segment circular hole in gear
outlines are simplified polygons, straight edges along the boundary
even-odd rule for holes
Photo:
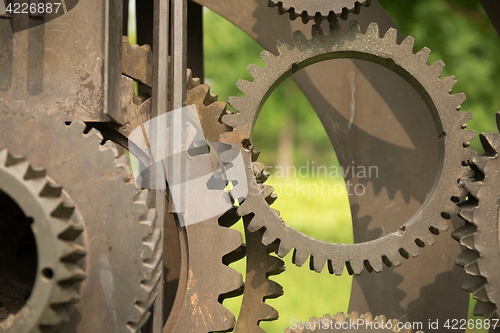
[[[49,280],[53,278],[54,274],[52,269],[48,268],[46,268],[42,270],[42,273],[45,278],[49,279]]]
[[[22,210],[13,199],[4,192],[0,190],[0,321],[4,319],[10,314],[16,314],[26,303],[31,294],[34,285],[37,269],[37,250],[35,238],[31,228],[33,219],[26,217]]]
[[[261,153],[259,161],[267,165],[272,177],[266,182],[275,188],[278,199],[272,207],[279,210],[286,223],[305,234],[320,240],[341,244],[361,243],[376,239],[395,231],[418,211],[430,194],[439,169],[439,143],[437,137],[437,128],[428,107],[413,87],[396,73],[379,65],[364,60],[335,59],[311,65],[294,74],[298,77],[306,72],[317,81],[306,87],[316,99],[313,104],[320,109],[317,114],[291,78],[287,79],[276,88],[265,103],[259,115],[252,140]],[[323,66],[336,69],[336,76],[330,76]]]

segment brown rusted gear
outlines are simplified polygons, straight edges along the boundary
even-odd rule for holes
[[[310,20],[314,20],[316,23],[320,24],[323,19],[327,19],[330,22],[337,20],[337,18],[347,19],[349,13],[358,14],[362,6],[370,6],[370,0],[269,0],[269,6],[271,7],[278,6],[278,13],[282,15],[288,12],[291,20],[301,17],[303,22],[306,23]]]
[[[314,332],[321,333],[356,333],[360,332],[369,333],[373,333],[380,332],[385,333],[400,332],[409,333],[413,332],[412,328],[404,327],[404,325],[408,323],[401,323],[396,319],[387,320],[386,317],[381,315],[374,318],[371,313],[367,313],[360,315],[356,312],[353,312],[347,315],[340,312],[333,316],[327,314],[320,318],[312,318],[307,322],[299,322],[294,324],[295,327],[285,329],[285,333],[310,333]],[[425,333],[420,330],[415,333]]]
[[[69,316],[70,321],[59,328],[58,332],[80,331],[85,332],[138,332],[149,317],[149,309],[156,295],[156,288],[161,276],[160,260],[162,255],[160,244],[161,236],[156,226],[156,211],[148,208],[148,191],[141,191],[132,183],[127,159],[123,156],[118,157],[116,146],[109,141],[103,144],[103,137],[94,128],[85,134],[86,126],[82,121],[74,121],[66,125],[64,114],[48,116],[26,108],[22,102],[8,107],[0,99],[0,145],[8,144],[11,153],[26,156],[34,166],[43,167],[57,183],[62,184],[81,212],[84,222],[84,243],[89,250],[84,262],[87,279],[80,289],[81,300]]]
[[[460,217],[465,220],[465,224],[459,228],[453,233],[453,237],[466,247],[456,260],[456,264],[463,267],[469,275],[462,288],[472,293],[477,302],[473,314],[493,319],[500,319],[500,312],[498,308],[500,304],[500,298],[498,290],[500,283],[500,255],[499,251],[500,241],[498,230],[500,221],[499,209],[500,187],[500,161],[499,157],[500,147],[500,133],[481,133],[480,138],[485,154],[473,157],[470,164],[474,173],[472,177],[463,179],[462,184],[468,192],[467,201],[460,204]],[[496,116],[497,126],[500,130],[500,111]]]
[[[279,241],[277,254],[284,258],[294,247],[293,262],[300,267],[310,258],[310,269],[321,272],[327,262],[330,274],[341,274],[345,264],[350,274],[360,274],[364,266],[370,271],[382,271],[383,264],[399,266],[402,258],[416,257],[419,253],[419,247],[434,243],[434,235],[448,228],[447,220],[454,214],[458,214],[458,208],[451,198],[462,197],[464,190],[457,185],[457,181],[467,170],[464,166],[469,158],[470,150],[465,148],[475,136],[475,132],[463,130],[471,116],[469,112],[457,112],[465,98],[464,94],[449,95],[456,81],[454,77],[439,79],[445,63],[440,61],[428,66],[430,50],[425,48],[413,54],[413,37],[408,37],[400,44],[396,43],[397,33],[395,29],[389,29],[383,38],[379,37],[378,25],[372,22],[364,35],[356,22],[352,22],[348,31],[342,31],[337,23],[330,24],[330,33],[326,35],[318,25],[312,26],[312,39],[308,40],[301,32],[294,33],[295,46],[279,42],[277,46],[280,54],[276,56],[266,51],[261,54],[266,68],[251,65],[247,68],[255,80],[251,82],[241,80],[236,84],[243,93],[244,97],[231,97],[228,102],[239,112],[222,117],[222,121],[233,128],[232,132],[222,134],[221,141],[238,146],[245,159],[249,193],[238,211],[241,216],[254,215],[247,229],[253,232],[265,228],[262,241],[265,246]],[[262,105],[277,85],[297,71],[311,64],[326,60],[346,57],[370,61],[388,68],[405,78],[423,98],[436,120],[436,136],[439,140],[442,164],[430,196],[416,214],[402,225],[397,231],[372,241],[351,245],[330,243],[317,240],[301,233],[286,224],[268,205],[256,183],[252,170],[251,149],[252,131]]]
[[[75,285],[84,279],[86,273],[76,264],[86,253],[85,248],[76,241],[83,230],[72,203],[68,196],[64,195],[61,188],[47,177],[45,170],[32,167],[23,157],[15,157],[6,149],[0,149],[0,242],[3,248],[0,258],[0,286],[3,290],[1,304],[2,308],[9,315],[0,320],[0,331],[5,332],[27,333],[44,331],[55,328],[68,318],[68,306],[80,299]],[[35,275],[31,281],[28,270],[22,268],[31,258],[25,255],[19,257],[21,240],[27,238],[28,229],[33,233],[36,243],[36,251],[33,255]],[[22,296],[28,300],[23,304],[7,304]],[[22,294],[15,291],[24,286]],[[8,297],[9,292],[14,296]]]

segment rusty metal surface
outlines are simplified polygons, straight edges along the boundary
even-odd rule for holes
[[[436,176],[438,144],[431,134],[434,121],[416,93],[403,85],[404,81],[395,75],[389,80],[381,80],[388,72],[378,66],[350,60],[339,60],[313,65],[293,75],[295,80],[317,112],[336,150],[341,166],[349,166],[355,157],[358,165],[376,165],[382,170],[388,170],[378,179],[373,180],[378,190],[360,197],[350,197],[351,202],[355,242],[362,242],[395,230],[400,226],[400,221],[408,219],[424,202]],[[445,232],[433,249],[424,249],[419,256],[408,265],[387,269],[376,275],[355,276],[351,300],[351,310],[385,313],[394,318],[415,320],[433,318],[461,318],[466,316],[468,297],[457,292],[464,275],[450,264],[461,250]],[[266,49],[276,54],[276,40],[281,39],[291,44],[291,32],[300,28],[307,36],[310,28],[296,21],[291,23],[287,17],[277,16],[259,1],[235,1],[223,4],[210,0],[196,1],[208,7],[232,22],[260,43]],[[363,9],[356,18],[364,29],[372,20],[378,22],[381,31],[386,30],[394,24],[377,1],[372,1],[371,6]],[[351,101],[338,96],[351,95],[351,88],[356,90],[355,101],[359,117],[355,117],[349,132],[343,131],[351,116]],[[352,88],[345,85],[354,71],[357,75]],[[405,170],[397,173],[401,178],[392,180],[393,170]],[[379,151],[390,151],[391,159],[385,158]],[[326,86],[340,94],[324,93]],[[336,72],[337,80],[331,78],[328,73]],[[376,102],[378,114],[371,112]],[[452,224],[458,225],[459,219],[452,218]],[[436,305],[429,306],[429,299]],[[451,307],[445,305],[452,303],[457,306]],[[382,116],[385,122],[379,122]]]
[[[1,148],[0,153],[0,206],[2,213],[0,220],[0,239],[2,246],[0,258],[0,287],[2,304],[1,309],[8,314],[0,319],[0,332],[34,332],[42,329],[54,329],[64,321],[70,305],[79,301],[79,296],[75,286],[85,278],[85,273],[76,263],[85,255],[86,249],[76,242],[83,229],[74,207],[69,197],[63,194],[61,187],[46,176],[46,171],[32,166],[22,157],[14,157],[7,149]],[[37,250],[33,251],[24,239],[28,238],[29,229],[33,233]],[[10,146],[10,142],[1,140],[0,147]],[[24,297],[23,304],[19,304],[18,296]],[[33,269],[33,280],[29,279],[32,272],[30,265]]]
[[[456,260],[457,265],[464,267],[468,277],[463,285],[463,289],[472,293],[477,302],[473,313],[492,319],[500,319],[498,287],[500,282],[500,268],[499,264],[500,259],[498,249],[500,245],[499,230],[500,217],[499,212],[499,194],[500,168],[498,154],[500,150],[500,133],[481,133],[480,138],[485,153],[474,157],[471,161],[471,167],[474,172],[470,177],[460,180],[468,193],[467,201],[460,205],[460,215],[465,223],[453,233],[454,238],[462,244],[465,248]],[[496,113],[497,126],[500,131],[500,113]],[[500,329],[500,325],[497,325],[495,332]]]
[[[160,230],[156,227],[156,211],[148,208],[148,192],[139,190],[136,185],[130,183],[128,161],[118,157],[115,145],[110,142],[101,145],[102,137],[95,129],[85,134],[85,123],[76,120],[66,126],[63,114],[48,117],[30,109],[21,104],[7,108],[4,103],[0,107],[0,145],[8,145],[12,154],[24,154],[35,167],[43,167],[54,181],[62,185],[81,213],[84,221],[84,243],[88,252],[83,263],[87,280],[79,287],[80,301],[68,315],[70,322],[61,325],[58,332],[95,332],[99,331],[120,332],[138,332],[149,316],[149,309],[157,293],[156,288],[160,280],[160,259],[162,255]]]
[[[1,56],[0,97],[8,103],[18,100],[23,100],[29,108],[50,114],[59,111],[66,113],[70,120],[77,119],[88,121],[109,121],[107,114],[112,115],[114,111],[119,109],[119,102],[122,22],[121,21],[122,1],[114,0],[99,2],[89,0],[69,1],[66,9],[72,9],[65,14],[46,14],[44,22],[24,14],[13,14],[11,18],[0,18],[0,52]]]

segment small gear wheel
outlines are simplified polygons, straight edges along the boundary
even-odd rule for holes
[[[459,228],[453,233],[453,237],[466,248],[456,259],[456,264],[463,267],[469,276],[463,285],[463,289],[472,293],[477,302],[473,313],[491,319],[500,319],[500,295],[499,291],[500,281],[500,238],[499,234],[500,222],[499,206],[500,190],[500,133],[481,133],[480,138],[485,153],[472,158],[470,165],[474,173],[472,177],[461,181],[469,194],[466,201],[460,204],[460,217],[465,220],[465,224]],[[497,126],[500,131],[500,111],[496,116]]]
[[[314,20],[319,25],[324,18],[331,22],[337,20],[337,18],[346,19],[350,13],[358,14],[362,6],[370,6],[371,0],[269,0],[268,7],[278,7],[278,13],[282,15],[288,12],[291,20],[301,17],[304,24],[310,20]]]
[[[0,332],[23,333],[47,332],[55,328],[68,319],[67,306],[80,300],[74,285],[85,278],[85,272],[76,264],[87,252],[75,241],[82,231],[82,226],[74,221],[74,207],[62,193],[62,188],[47,178],[44,170],[34,168],[22,157],[15,157],[6,149],[0,149],[0,197],[2,201],[0,215],[0,226],[3,251],[0,257],[0,284],[2,288],[2,306],[6,306],[7,293],[16,291],[16,282],[30,272],[23,271],[22,263],[31,259],[18,254],[18,240],[27,232],[23,228],[31,229],[36,242],[36,255],[34,261],[36,268],[33,287],[26,291],[27,300],[19,310],[9,314],[4,320],[0,320]],[[15,262],[11,262],[12,252],[13,247]]]

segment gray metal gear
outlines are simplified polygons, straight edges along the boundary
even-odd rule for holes
[[[84,279],[86,273],[76,264],[85,254],[85,249],[75,241],[83,230],[74,215],[74,206],[63,194],[61,188],[46,177],[45,170],[34,168],[23,158],[14,157],[7,149],[0,149],[0,198],[7,201],[0,213],[0,224],[3,254],[0,258],[0,281],[3,289],[2,306],[6,306],[7,294],[15,288],[15,275],[26,275],[26,271],[19,270],[17,263],[8,262],[6,247],[20,239],[19,228],[24,225],[33,232],[36,243],[36,252],[38,259],[33,287],[26,291],[27,302],[17,311],[11,312],[4,320],[0,320],[0,330],[4,332],[27,333],[42,332],[58,327],[68,316],[67,311],[69,305],[80,300],[75,285]],[[18,260],[26,261],[26,255],[21,258],[15,254]],[[13,213],[17,208],[23,211]]]
[[[330,274],[341,274],[345,264],[350,274],[360,274],[364,266],[370,271],[380,271],[384,265],[400,265],[402,258],[416,257],[419,253],[419,247],[434,244],[434,236],[447,229],[450,216],[458,213],[458,208],[454,202],[464,194],[464,190],[457,185],[457,180],[468,171],[465,167],[471,151],[465,148],[475,136],[475,132],[463,130],[471,116],[470,112],[457,112],[465,98],[464,94],[449,94],[456,81],[454,77],[440,78],[444,65],[440,60],[428,66],[430,50],[425,48],[413,54],[414,39],[408,36],[401,44],[396,43],[397,31],[390,28],[384,37],[380,37],[377,24],[372,22],[365,33],[361,33],[359,25],[352,21],[349,31],[343,31],[337,23],[332,23],[328,35],[317,25],[312,26],[312,39],[308,40],[300,31],[294,33],[294,47],[278,41],[279,56],[266,51],[261,54],[266,68],[251,65],[247,68],[255,81],[238,81],[237,86],[244,93],[244,97],[231,97],[228,102],[239,112],[222,117],[222,121],[233,128],[232,132],[222,134],[220,141],[239,146],[239,150],[226,152],[228,156],[241,152],[245,159],[249,194],[237,212],[242,216],[253,215],[248,228],[253,232],[265,228],[262,239],[264,246],[279,241],[277,252],[281,258],[294,249],[293,262],[300,267],[310,258],[310,268],[320,273],[327,263]],[[416,214],[407,221],[403,221],[399,230],[372,241],[354,245],[337,244],[320,241],[305,235],[284,223],[277,213],[269,207],[260,190],[252,170],[251,147],[251,137],[260,109],[275,87],[294,73],[311,64],[326,60],[347,57],[370,61],[388,68],[405,78],[420,94],[436,120],[436,138],[440,141],[441,167],[429,197]]]
[[[463,289],[472,293],[477,302],[474,310],[474,314],[493,319],[500,319],[500,297],[498,291],[500,284],[500,255],[499,251],[500,239],[498,231],[500,224],[499,206],[500,190],[500,161],[499,157],[500,147],[500,133],[481,133],[480,138],[485,154],[474,156],[471,161],[471,167],[474,172],[474,176],[462,180],[463,185],[469,193],[466,201],[460,204],[460,217],[465,220],[465,224],[459,228],[453,233],[453,237],[466,247],[456,260],[456,264],[463,267],[469,275],[463,285]],[[496,114],[497,125],[500,130],[500,113]]]
[[[8,108],[0,99],[0,145],[8,145],[11,152],[26,156],[34,166],[43,167],[57,183],[62,184],[79,209],[85,222],[84,243],[89,248],[85,261],[85,268],[88,278],[80,290],[81,301],[70,315],[70,322],[59,327],[59,332],[81,331],[86,332],[108,331],[113,332],[138,332],[149,317],[149,309],[156,295],[156,287],[160,280],[162,251],[160,246],[161,236],[156,224],[156,211],[148,208],[148,191],[140,191],[131,180],[128,162],[125,156],[118,157],[116,146],[110,142],[103,143],[103,139],[99,132],[93,129],[85,133],[86,125],[78,120],[65,125],[65,116],[58,114],[47,116],[25,107],[22,102]]]
[[[307,322],[301,322],[295,323],[293,328],[287,328],[284,333],[310,333],[314,332],[321,333],[358,333],[356,332],[373,333],[380,332],[385,333],[400,332],[409,333],[413,332],[412,325],[411,323],[400,323],[398,320],[394,319],[387,320],[385,316],[377,316],[375,317],[370,313],[359,315],[356,311],[349,314],[339,313],[333,316],[327,314],[320,318],[312,318]],[[424,333],[420,330],[415,333]]]
[[[277,6],[279,15],[287,13],[290,15],[290,19],[294,20],[300,16],[305,24],[310,20],[315,20],[316,23],[320,24],[323,18],[331,22],[338,18],[347,19],[349,13],[358,14],[362,6],[369,6],[371,1],[372,0],[269,0],[269,6],[272,7]]]

